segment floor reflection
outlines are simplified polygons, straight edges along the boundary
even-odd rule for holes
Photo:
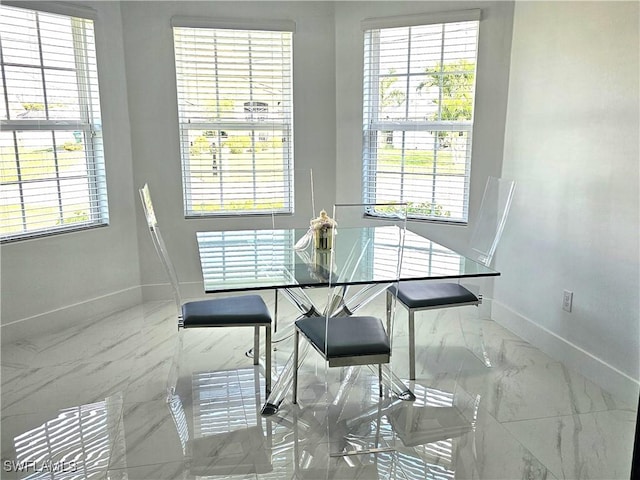
[[[104,475],[108,468],[125,468],[125,439],[122,420],[123,400],[122,394],[117,394],[99,402],[64,409],[54,418],[33,429],[14,437],[15,461],[6,459],[3,466],[5,471],[12,471],[27,479],[46,479],[63,478],[67,480],[94,478]]]
[[[288,393],[278,414],[266,418],[260,415],[265,382],[260,367],[249,366],[244,354],[251,344],[245,329],[205,329],[187,334],[174,396],[167,403],[165,388],[174,350],[175,328],[173,305],[149,303],[139,334],[124,337],[120,335],[140,316],[140,307],[67,331],[2,348],[2,479],[72,480],[77,479],[132,480],[263,479],[479,479],[628,478],[636,411],[617,399],[492,322],[483,324],[495,365],[488,370],[469,352],[461,335],[458,320],[468,321],[463,313],[447,312],[421,322],[416,332],[420,342],[418,383],[408,383],[417,398],[409,403],[387,396],[379,400],[377,373],[367,368],[345,369],[327,368],[323,359],[310,355],[301,366],[298,405],[293,405]],[[400,328],[394,354],[394,371],[407,372],[406,331]],[[280,374],[292,351],[287,341],[274,345],[274,378]],[[333,457],[346,448],[363,451],[371,447],[390,451]],[[282,319],[291,313],[281,304]]]
[[[179,395],[173,395],[169,398],[168,405],[178,433],[190,474],[196,476],[226,476],[265,473],[272,470],[269,437],[265,432],[258,411],[259,407],[260,376],[256,376],[254,368],[245,368],[236,370],[194,373],[191,378],[192,382],[190,396],[192,400],[191,409],[185,407]]]
[[[379,397],[378,377],[365,367],[315,369],[310,364],[304,376],[299,405],[288,404],[275,416],[264,417],[259,413],[263,402],[264,378],[258,366],[224,370],[184,372],[177,384],[176,393],[163,402],[165,414],[155,415],[157,424],[147,425],[149,433],[157,430],[165,418],[170,419],[169,432],[157,439],[165,446],[174,444],[182,449],[180,473],[169,478],[194,479],[271,479],[294,478],[298,479],[345,478],[418,480],[427,479],[482,478],[477,456],[476,437],[479,433],[478,414],[481,402],[480,395],[471,395],[459,388],[453,392],[417,384],[411,385],[416,398],[413,402],[402,401],[393,396]],[[140,453],[135,454],[137,440],[129,435],[140,430],[125,420],[122,393],[99,402],[65,409],[52,419],[15,437],[15,469],[20,479],[72,479],[105,478],[123,480],[146,477],[128,476],[127,454],[138,462]],[[336,456],[346,451],[359,453]],[[142,441],[150,442],[146,432]],[[126,433],[131,444],[127,450]]]
[[[366,369],[347,369],[342,374],[344,381],[335,384],[319,377],[321,383],[307,385],[301,405],[290,405],[275,417],[260,416],[262,376],[256,367],[222,371],[196,372],[180,379],[176,392],[167,403],[182,447],[189,477],[229,478],[256,474],[260,479],[297,478],[338,478],[391,478],[415,479],[455,477],[455,439],[475,432],[480,396],[471,396],[462,391],[452,393],[415,384],[416,402],[405,402],[392,397],[378,398],[378,379]],[[338,457],[331,455],[347,447],[351,450],[364,450],[383,447],[383,451]]]

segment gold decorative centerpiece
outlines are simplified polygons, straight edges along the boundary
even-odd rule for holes
[[[313,231],[314,245],[317,250],[331,250],[333,242],[334,228],[338,225],[333,219],[328,216],[326,211],[322,210],[318,218],[311,220],[311,230]]]

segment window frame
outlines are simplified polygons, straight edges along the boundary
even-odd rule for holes
[[[377,163],[382,144],[393,143],[393,135],[398,133],[402,134],[401,149],[403,157],[406,147],[405,135],[415,132],[427,132],[434,135],[434,150],[439,149],[436,145],[438,132],[460,132],[466,135],[464,183],[460,199],[462,204],[461,214],[452,218],[438,213],[435,187],[425,194],[424,202],[430,205],[431,214],[419,214],[409,211],[408,217],[412,220],[463,225],[468,223],[470,195],[472,142],[475,112],[475,102],[477,90],[477,72],[481,11],[476,9],[450,12],[441,12],[403,16],[366,19],[361,22],[364,39],[362,143],[362,198],[364,203],[374,203],[381,202],[376,193],[379,184],[377,176]],[[381,120],[379,116],[382,111],[380,104],[381,78],[401,77],[400,83],[406,82],[408,93],[410,78],[426,74],[412,72],[410,59],[406,72],[399,74],[391,71],[387,73],[381,72],[380,59],[380,30],[387,29],[442,25],[453,24],[463,22],[477,22],[474,57],[471,120],[430,120],[425,117],[422,121],[411,120],[385,119]],[[406,202],[405,180],[415,174],[404,172],[404,158],[400,172],[401,186],[395,201]],[[385,213],[368,209],[365,214],[372,217],[384,217]],[[430,175],[435,179],[439,175],[436,171],[435,155]],[[441,59],[439,75],[445,76],[444,63]],[[444,39],[438,47],[442,52],[445,47]],[[436,109],[440,115],[443,109],[441,102]],[[408,44],[406,51],[410,52],[412,47]],[[428,75],[437,75],[437,71]],[[467,73],[462,71],[453,74]],[[385,198],[385,203],[391,199]]]
[[[95,27],[96,11],[87,7],[35,2],[26,5],[20,2],[5,1],[2,6],[19,9],[35,14],[38,19],[40,14],[66,17],[71,23],[73,43],[73,53],[65,58],[74,63],[72,68],[46,66],[43,62],[43,43],[40,38],[42,31],[38,20],[36,33],[39,61],[37,65],[6,60],[0,50],[0,73],[2,77],[2,93],[0,100],[4,105],[7,118],[0,121],[3,132],[11,132],[17,180],[3,181],[1,185],[17,185],[20,199],[20,214],[10,218],[21,219],[22,231],[4,234],[0,232],[0,243],[8,243],[86,230],[109,225],[109,212],[107,195],[105,159],[102,134],[101,101],[98,74]],[[20,119],[10,118],[9,98],[11,94],[7,85],[5,67],[35,69],[39,71],[43,87],[46,92],[45,71],[74,72],[79,99],[72,105],[78,107],[79,116],[77,120],[44,118]],[[56,132],[80,132],[85,162],[83,171],[73,176],[60,176],[58,152],[54,149],[53,154],[55,173],[45,178],[23,179],[21,164],[29,160],[20,160],[18,134],[24,132],[38,132],[51,135],[55,147]],[[58,199],[57,208],[59,225],[27,229],[26,202],[23,186],[40,182],[55,182]],[[61,182],[73,178],[87,180],[88,210],[88,219],[65,223]],[[43,98],[46,113],[48,104],[46,94]],[[91,35],[93,41],[87,42],[87,35]],[[92,64],[88,59],[95,59]]]
[[[291,34],[288,52],[289,64],[288,69],[289,77],[282,77],[288,86],[287,97],[289,105],[285,105],[282,122],[260,117],[260,110],[250,111],[253,103],[261,103],[253,97],[243,104],[246,117],[243,121],[224,119],[217,121],[213,118],[208,121],[192,121],[181,109],[182,100],[180,89],[181,81],[178,54],[175,54],[176,77],[181,170],[183,189],[183,204],[184,218],[189,219],[213,217],[217,218],[241,215],[255,215],[290,214],[294,213],[294,155],[293,142],[294,138],[293,111],[293,47],[295,28],[295,23],[287,20],[272,20],[248,21],[233,19],[216,19],[185,17],[172,17],[171,24],[174,33],[173,38],[174,50],[177,49],[175,30],[180,29],[233,30],[243,32],[250,36],[252,32],[278,32]],[[259,201],[254,203],[254,208],[244,208],[222,207],[218,210],[204,211],[196,211],[192,187],[194,177],[190,170],[190,130],[217,132],[217,138],[214,142],[214,148],[218,147],[217,163],[221,165],[222,143],[227,134],[233,132],[250,132],[251,150],[255,150],[255,144],[261,141],[259,131],[282,131],[282,139],[286,138],[286,145],[282,146],[283,207],[263,208]],[[251,171],[253,200],[259,199],[256,188],[258,184],[257,171],[254,167]],[[225,193],[221,185],[219,197],[222,205],[225,201]],[[223,186],[222,173],[220,169],[219,183]],[[217,60],[211,60],[217,71],[218,65]],[[216,86],[219,79],[216,75]]]

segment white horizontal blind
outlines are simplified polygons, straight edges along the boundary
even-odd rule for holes
[[[365,203],[408,202],[409,217],[459,222],[467,222],[469,183],[477,50],[478,20],[401,27],[365,29],[363,121],[363,197]],[[374,215],[384,212],[368,212]]]
[[[108,215],[94,33],[92,20],[18,8],[2,6],[0,10],[0,51],[1,79],[0,118],[2,129],[0,133],[0,238],[6,241],[107,224]]]
[[[174,36],[185,212],[186,216],[252,214],[293,211],[292,63],[292,33],[280,31],[174,27]]]

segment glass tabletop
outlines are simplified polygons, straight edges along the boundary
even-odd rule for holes
[[[328,250],[316,250],[312,245],[302,250],[295,250],[295,243],[307,233],[306,229],[250,230],[197,232],[197,239],[206,293],[281,288],[312,287],[383,283],[390,283],[396,280],[396,252],[399,230],[396,226],[340,228],[336,231],[339,236],[333,254]],[[461,278],[495,276],[499,273],[469,258],[413,232],[406,231],[400,280],[454,279]],[[348,276],[339,276],[332,272],[343,272],[350,271]],[[351,262],[352,268],[344,269],[345,262]]]

